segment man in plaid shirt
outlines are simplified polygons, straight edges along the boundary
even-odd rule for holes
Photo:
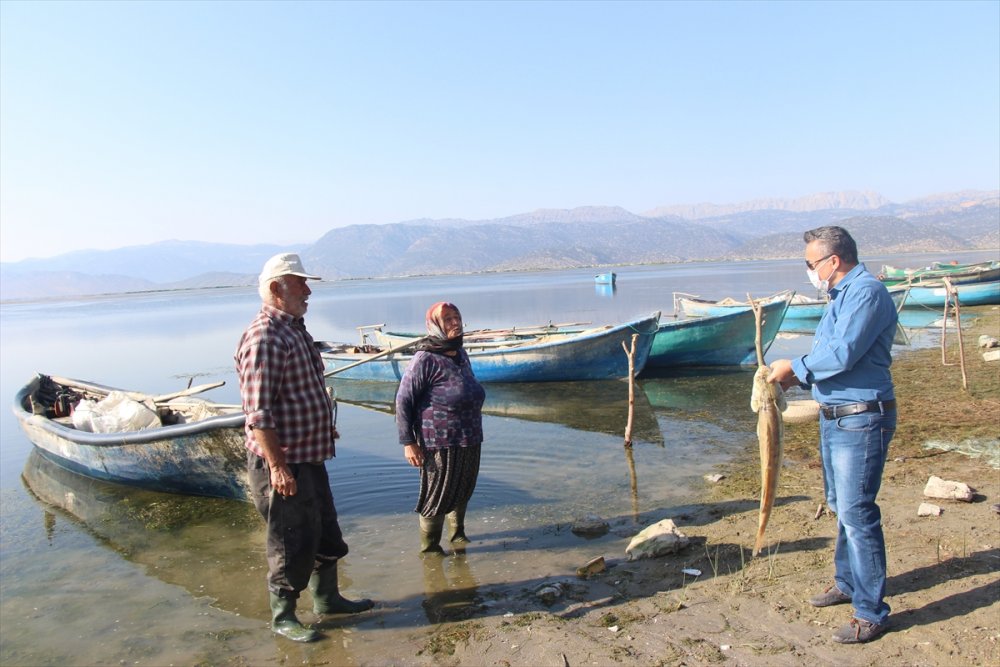
[[[242,334],[235,356],[244,413],[251,499],[267,523],[268,584],[273,631],[295,641],[311,642],[321,636],[314,629],[302,625],[295,615],[296,602],[302,589],[310,588],[316,614],[355,613],[372,608],[372,600],[350,601],[340,596],[336,561],[349,553],[342,536],[324,461],[335,456],[335,440],[338,435],[333,424],[332,403],[325,386],[324,364],[303,321],[311,291],[306,280],[320,278],[305,272],[298,254],[282,253],[268,260],[259,278],[262,309]]]

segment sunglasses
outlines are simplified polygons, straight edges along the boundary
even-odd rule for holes
[[[826,261],[836,254],[830,254],[818,260],[814,263],[812,263],[807,260],[804,262],[809,270],[816,270],[820,266]]]

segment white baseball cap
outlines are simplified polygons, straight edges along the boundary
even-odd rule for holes
[[[263,285],[267,282],[276,278],[286,275],[293,275],[308,279],[321,280],[321,277],[306,273],[303,266],[299,255],[294,253],[281,253],[270,258],[265,264],[259,278],[259,284]]]

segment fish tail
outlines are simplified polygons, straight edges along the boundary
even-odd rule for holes
[[[759,521],[759,525],[755,541],[753,552],[753,556],[756,557],[765,548],[765,540],[764,536],[767,523],[769,518],[769,514],[767,515],[761,514]]]

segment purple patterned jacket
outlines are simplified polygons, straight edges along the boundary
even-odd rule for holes
[[[420,441],[426,449],[480,446],[483,438],[481,409],[485,399],[485,391],[473,374],[466,351],[461,349],[456,357],[424,351],[416,351],[405,372],[396,395],[396,420],[400,444],[405,445]]]

